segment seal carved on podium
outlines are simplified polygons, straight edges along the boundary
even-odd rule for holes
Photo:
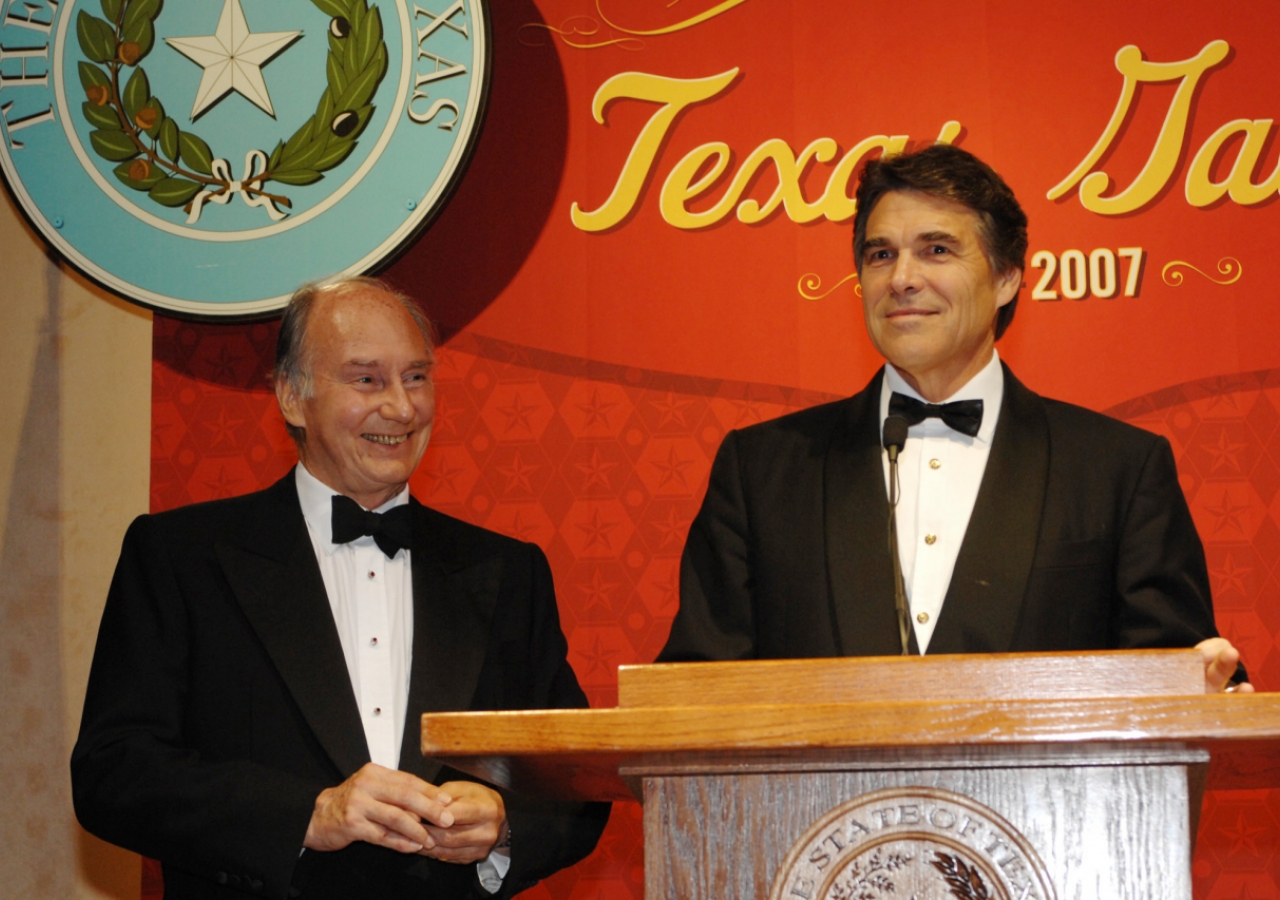
[[[768,900],[879,900],[886,897],[907,900],[1057,900],[1043,863],[1027,840],[996,812],[960,794],[934,788],[906,787],[878,791],[859,796],[824,815],[792,847],[774,879]]]

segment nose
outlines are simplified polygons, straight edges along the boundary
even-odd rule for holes
[[[415,413],[415,407],[404,384],[399,379],[392,379],[384,392],[383,402],[380,411],[381,415],[388,420],[402,423],[412,421]]]
[[[917,261],[912,253],[906,252],[900,252],[894,261],[893,267],[890,278],[890,287],[895,295],[910,295],[921,287],[921,278]]]

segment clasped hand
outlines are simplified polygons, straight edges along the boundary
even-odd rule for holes
[[[342,849],[354,841],[364,841],[405,853],[418,853],[448,862],[470,863],[486,858],[508,831],[502,795],[476,782],[460,781],[434,786],[410,774],[369,763],[341,784],[319,793],[303,844],[308,849],[327,851]]]

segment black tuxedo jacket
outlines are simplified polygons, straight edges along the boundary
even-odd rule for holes
[[[162,861],[168,900],[244,897],[246,893],[279,898],[487,898],[471,865],[446,864],[357,842],[342,851],[299,853],[316,797],[370,760],[339,638],[291,474],[264,492],[136,519],[127,534],[101,623],[72,770],[74,805],[82,825],[106,840]],[[568,663],[548,564],[539,549],[444,516],[413,501],[414,654],[400,767],[436,784],[463,776],[420,755],[418,716],[425,711],[585,707],[585,698]],[[512,863],[500,896],[508,896],[590,853],[608,816],[608,805],[547,804],[504,793],[513,840]]]
[[[928,653],[1039,651],[1189,646],[1215,634],[1204,552],[1177,480],[1172,452],[1165,439],[1085,409],[1040,397],[1024,387],[1006,368],[1003,404],[983,480]],[[704,504],[693,522],[682,560],[681,605],[660,661],[900,654],[887,530],[888,509],[881,456],[878,374],[862,393],[729,434],[716,455]]]

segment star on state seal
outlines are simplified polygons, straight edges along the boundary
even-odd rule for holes
[[[271,313],[282,306],[297,283],[327,275],[368,273],[389,261],[431,221],[459,177],[480,128],[489,81],[489,18],[485,0],[229,0],[219,5],[182,0],[0,0],[0,172],[25,214],[44,237],[86,274],[134,302],[183,314],[244,317]]]

